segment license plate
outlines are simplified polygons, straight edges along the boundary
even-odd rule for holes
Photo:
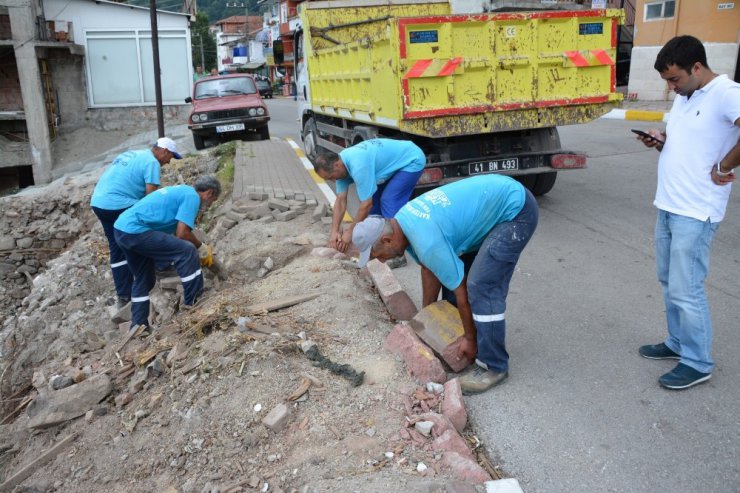
[[[217,133],[222,133],[236,131],[244,130],[246,128],[245,127],[244,123],[237,123],[239,124],[234,124],[217,126],[216,129]]]
[[[471,163],[469,165],[469,175],[482,174],[500,171],[519,170],[519,163],[518,158],[506,158],[504,159],[498,159],[481,162]]]

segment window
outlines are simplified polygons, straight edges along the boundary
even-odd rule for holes
[[[91,107],[147,105],[155,103],[151,34],[150,30],[103,31],[85,31],[88,70],[90,103]],[[159,30],[159,46],[162,98],[164,104],[179,104],[190,94],[189,53],[186,30]]]
[[[644,20],[657,20],[667,18],[671,18],[674,16],[675,8],[675,0],[665,0],[663,1],[647,3],[645,5],[645,15]]]

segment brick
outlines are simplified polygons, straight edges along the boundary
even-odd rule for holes
[[[504,479],[488,481],[484,483],[485,489],[486,487],[485,493],[524,493],[520,486],[517,479],[513,478],[506,478]]]
[[[454,452],[445,452],[441,462],[443,466],[449,468],[453,476],[462,481],[466,481],[475,484],[481,484],[491,480],[490,475],[475,461],[471,459]]]
[[[290,205],[289,205],[288,201],[279,199],[270,199],[268,202],[269,209],[278,210],[282,212],[289,210]]]
[[[447,378],[441,363],[429,348],[421,342],[411,327],[405,324],[397,324],[391,332],[387,336],[384,344],[386,349],[402,357],[409,373],[423,383],[431,381],[439,383],[445,382]]]
[[[396,320],[410,320],[416,315],[417,309],[413,302],[408,295],[403,289],[389,267],[377,260],[373,260],[367,263],[367,268],[372,280],[378,291],[392,318]]]
[[[468,418],[461,390],[459,379],[455,378],[444,383],[444,395],[441,407],[441,411],[444,416],[448,418],[458,432],[462,432],[465,427]]]
[[[431,412],[420,415],[420,419],[433,422],[434,424],[432,431],[432,436],[436,438],[442,435],[447,431],[451,431],[456,433],[454,426],[450,421],[450,420],[443,415],[434,412]]]
[[[262,423],[274,432],[279,432],[284,428],[288,421],[290,414],[290,410],[286,404],[280,403],[274,408],[262,419]]]
[[[436,438],[432,443],[432,448],[437,451],[454,452],[464,457],[474,460],[474,458],[466,442],[456,430],[447,430]]]
[[[454,372],[460,372],[474,362],[472,359],[458,360],[456,356],[456,343],[464,334],[464,330],[458,310],[448,302],[442,299],[425,307],[416,314],[410,322],[420,339],[430,346]]]

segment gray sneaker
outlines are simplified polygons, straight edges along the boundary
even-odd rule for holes
[[[470,395],[484,392],[504,381],[508,376],[508,372],[498,373],[484,368],[476,364],[472,370],[459,378],[459,382],[464,395]]]

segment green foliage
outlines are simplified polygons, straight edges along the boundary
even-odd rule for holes
[[[196,17],[196,21],[191,26],[192,55],[193,65],[202,65],[205,72],[208,72],[212,68],[217,66],[217,50],[215,38],[209,31],[209,19],[206,13],[200,11]],[[202,44],[202,52],[201,49],[201,42]]]
[[[218,160],[217,172],[217,177],[222,184],[233,182],[234,172],[234,159],[236,151],[236,141],[231,141],[217,146],[213,153]]]

